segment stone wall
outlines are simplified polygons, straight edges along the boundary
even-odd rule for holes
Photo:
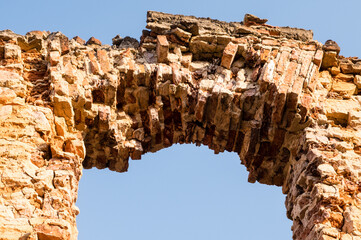
[[[334,41],[327,41],[324,45],[312,39],[312,31],[286,27],[274,27],[266,24],[267,20],[246,14],[243,22],[228,23],[215,20],[151,12],[147,15],[147,30],[143,31],[140,43],[136,39],[115,37],[112,46],[102,44],[93,37],[86,42],[77,36],[70,40],[59,32],[54,33],[34,31],[22,36],[6,30],[0,33],[0,239],[57,240],[77,240],[75,217],[80,212],[75,205],[78,185],[83,168],[106,168],[120,172],[127,171],[129,158],[139,160],[144,153],[157,151],[177,143],[190,143],[207,146],[217,154],[224,151],[237,152],[249,172],[249,181],[281,186],[286,197],[287,217],[293,221],[293,239],[329,239],[354,240],[361,239],[361,186],[359,181],[361,174],[361,136],[359,132],[361,113],[361,59],[339,57],[340,48]]]

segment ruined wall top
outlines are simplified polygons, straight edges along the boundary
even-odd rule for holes
[[[313,37],[313,32],[310,30],[286,27],[275,27],[268,25],[266,25],[267,19],[262,19],[250,14],[246,14],[242,22],[227,22],[206,18],[200,18],[192,16],[175,15],[152,11],[148,11],[147,18],[147,28],[158,34],[165,34],[177,28],[184,30],[191,33],[195,36],[198,35],[228,35],[234,37],[240,37],[249,34],[253,34],[258,37],[262,35],[271,36],[277,38],[286,38],[304,41],[311,41]]]

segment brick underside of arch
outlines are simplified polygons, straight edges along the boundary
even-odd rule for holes
[[[82,168],[107,168],[120,172],[127,171],[129,158],[140,159],[144,153],[157,151],[177,143],[192,143],[198,145],[206,145],[216,153],[226,151],[237,152],[249,172],[249,181],[281,186],[286,197],[287,217],[293,221],[293,239],[361,239],[361,186],[359,182],[361,170],[360,97],[358,93],[361,88],[361,64],[359,59],[339,56],[339,47],[332,41],[323,45],[312,39],[312,31],[286,27],[273,27],[265,24],[265,20],[247,14],[242,23],[236,22],[228,23],[215,20],[152,12],[147,13],[147,31],[143,31],[140,44],[129,38],[114,38],[112,46],[102,44],[94,37],[86,43],[78,37],[70,40],[62,34],[34,31],[22,36],[6,30],[0,33],[0,239],[59,240],[78,239],[75,218],[79,211],[75,205]]]

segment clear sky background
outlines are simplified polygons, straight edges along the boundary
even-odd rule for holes
[[[284,203],[285,197],[277,187],[247,183],[247,173],[236,154],[227,153],[216,155],[205,147],[198,148],[190,145],[177,145],[153,154],[146,154],[141,161],[131,161],[128,173],[118,173],[105,170],[85,170],[80,183],[79,197],[77,204],[80,208],[80,214],[77,219],[80,240],[120,239],[131,240],[237,240],[241,239],[254,240],[266,239],[271,240],[291,240],[291,221],[286,218]],[[361,2],[357,0],[314,0],[308,1],[272,0],[257,1],[229,0],[216,1],[210,0],[189,0],[175,1],[153,0],[149,1],[79,0],[46,1],[42,0],[27,1],[21,0],[0,0],[0,29],[10,29],[19,34],[24,34],[31,30],[60,31],[71,38],[77,35],[86,40],[92,35],[108,45],[115,35],[139,37],[146,24],[146,14],[147,10],[214,18],[226,21],[241,21],[245,13],[251,13],[263,18],[269,19],[269,24],[276,26],[290,26],[314,30],[314,38],[323,43],[329,39],[335,40],[341,47],[341,54],[348,56],[361,56],[361,39],[360,16]]]

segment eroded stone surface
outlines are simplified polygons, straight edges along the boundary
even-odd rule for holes
[[[361,238],[360,199],[361,110],[360,85],[360,59],[340,57],[338,44],[330,40],[323,45],[312,39],[312,31],[292,28],[273,27],[265,24],[267,20],[247,14],[243,22],[227,23],[215,20],[152,12],[148,12],[147,23],[139,44],[135,39],[114,37],[113,46],[103,45],[94,37],[86,42],[78,37],[70,40],[59,32],[54,33],[34,31],[22,36],[7,30],[0,32],[0,239],[65,240],[77,238],[75,218],[80,211],[75,205],[82,168],[107,168],[120,172],[127,171],[129,158],[138,159],[147,152],[154,152],[177,143],[192,143],[198,145],[206,145],[216,153],[226,151],[237,152],[249,172],[249,181],[281,186],[286,196],[287,217],[293,220],[293,239],[357,239]]]

